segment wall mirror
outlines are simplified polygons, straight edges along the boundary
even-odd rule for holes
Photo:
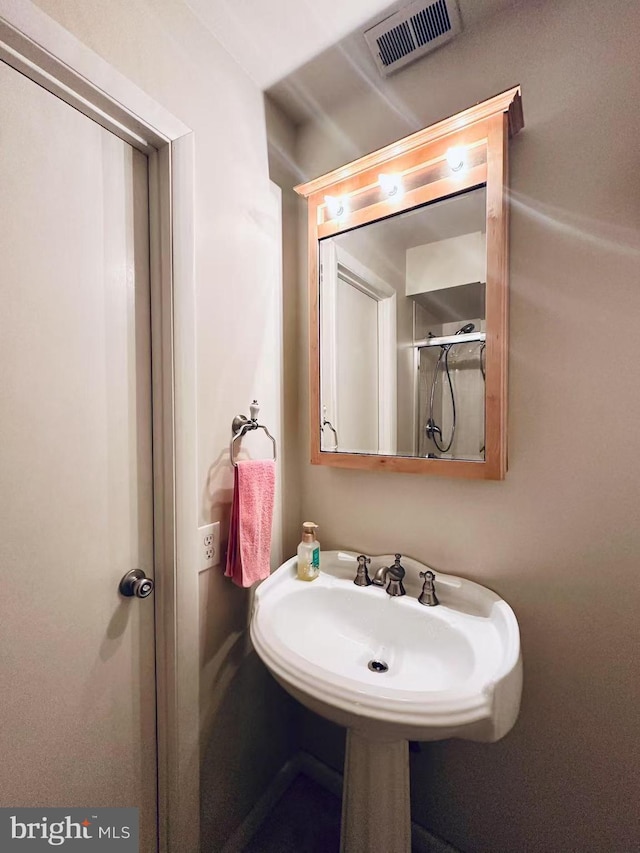
[[[506,471],[508,277],[507,140],[523,126],[519,86],[295,189],[308,200],[309,238],[311,459],[314,464],[502,480]]]

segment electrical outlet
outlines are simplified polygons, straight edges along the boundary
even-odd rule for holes
[[[216,522],[198,528],[198,572],[206,570],[220,563],[220,523]]]

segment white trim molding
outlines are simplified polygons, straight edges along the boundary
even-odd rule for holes
[[[28,0],[0,0],[0,59],[144,153],[149,157],[149,193],[153,390],[154,497],[156,616],[159,851],[193,853],[199,850],[199,764],[197,760],[199,721],[198,686],[197,586],[191,533],[197,525],[196,448],[194,245],[194,139],[189,128]]]

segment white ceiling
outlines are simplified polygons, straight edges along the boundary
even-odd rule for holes
[[[407,73],[404,68],[388,79],[381,76],[366,45],[363,32],[412,0],[273,0],[182,0],[259,87],[275,102],[294,124],[301,124],[310,118],[373,90],[381,92],[381,102],[394,103],[395,78]],[[506,8],[528,0],[456,0],[460,11],[464,36],[475,29],[483,19],[503,12]],[[425,57],[417,63],[421,65],[430,58]]]
[[[381,12],[391,6],[390,0],[284,0],[185,0],[187,5],[261,89],[266,89],[372,19],[383,19]]]

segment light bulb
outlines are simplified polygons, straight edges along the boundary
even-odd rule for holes
[[[340,219],[347,215],[348,211],[348,198],[346,197],[325,196],[324,198],[329,214],[332,219]]]
[[[402,195],[402,177],[398,172],[393,174],[379,174],[378,178],[378,182],[382,190],[390,197],[398,197]]]
[[[454,147],[447,150],[446,157],[450,169],[455,172],[460,171],[465,165],[465,149],[462,147]]]

